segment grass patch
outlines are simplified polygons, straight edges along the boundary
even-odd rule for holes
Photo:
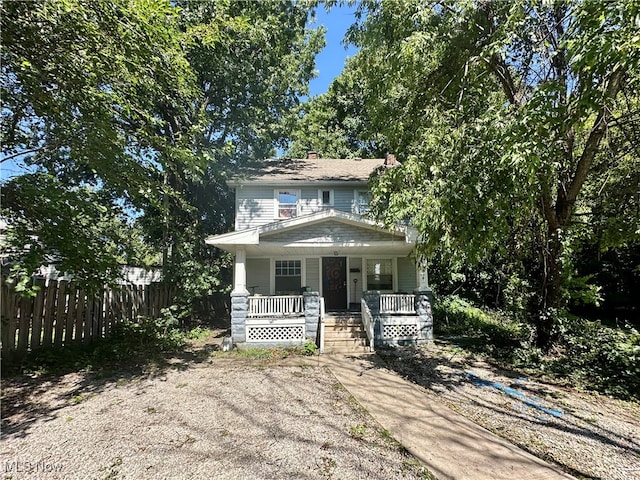
[[[359,440],[363,439],[366,433],[367,427],[365,424],[357,424],[350,427],[349,432],[350,436],[355,439]]]
[[[212,354],[214,357],[225,358],[241,358],[269,362],[281,360],[291,357],[310,356],[311,349],[305,345],[296,345],[284,347],[280,346],[268,347],[251,347],[235,348],[228,352],[217,351]]]

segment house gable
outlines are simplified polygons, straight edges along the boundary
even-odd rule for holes
[[[267,233],[262,235],[259,240],[268,242],[291,243],[334,244],[345,244],[349,243],[366,244],[374,242],[397,241],[404,241],[404,234],[400,233],[396,234],[387,232],[376,228],[365,227],[332,220],[327,220],[303,226],[290,230]]]
[[[246,248],[248,255],[267,254],[275,254],[286,255],[296,248],[300,251],[311,249],[330,249],[334,247],[350,247],[377,248],[376,253],[386,251],[407,254],[416,240],[416,231],[409,227],[396,227],[392,229],[386,229],[378,223],[355,214],[329,209],[309,215],[270,223],[256,227],[207,238],[206,243],[233,252],[239,247]]]

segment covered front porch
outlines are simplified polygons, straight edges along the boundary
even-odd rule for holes
[[[410,256],[415,240],[415,231],[405,226],[388,229],[359,215],[330,210],[208,238],[206,242],[235,254],[232,300],[232,337],[236,344],[289,344],[310,341],[323,346],[323,321],[326,313],[350,312],[361,321],[367,332],[368,345],[372,347],[383,342],[418,340],[424,328],[419,325],[417,307],[428,288],[427,270],[418,267]]]
[[[260,346],[293,345],[313,342],[324,353],[326,343],[325,324],[327,316],[324,299],[316,292],[306,292],[301,295],[267,296],[232,293],[232,335],[234,343],[244,346]],[[433,322],[431,311],[431,291],[422,291],[411,294],[396,294],[368,291],[363,293],[359,311],[351,312],[348,316],[363,333],[364,344],[371,352],[377,347],[392,345],[421,344],[432,340]]]

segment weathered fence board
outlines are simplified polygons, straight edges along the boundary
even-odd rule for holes
[[[56,305],[55,304],[57,290],[54,287],[53,283],[50,282],[46,288],[44,308],[44,322],[42,346],[47,347],[51,346],[53,342],[54,320],[53,314],[54,314]]]
[[[18,343],[18,350],[28,350],[29,335],[31,328],[31,316],[33,308],[33,300],[29,298],[22,298],[19,304]]]
[[[30,339],[30,348],[33,349],[40,347],[41,343],[42,329],[42,317],[45,293],[44,289],[45,285],[44,279],[37,279],[35,282],[36,287],[40,289],[34,300],[33,317]]]
[[[54,346],[59,347],[63,345],[63,333],[65,330],[65,314],[67,307],[67,296],[66,292],[67,282],[58,282],[55,321],[55,329]],[[52,281],[49,285],[53,285]]]
[[[14,286],[0,278],[0,311],[2,352],[24,352],[42,347],[54,346],[59,347],[75,343],[86,343],[105,336],[112,332],[114,324],[124,320],[135,321],[142,316],[157,316],[162,308],[169,306],[175,294],[175,287],[159,284],[138,286],[126,285],[116,289],[107,289],[94,295],[88,295],[73,282],[50,280],[46,282],[40,279],[34,280],[39,289],[34,297],[20,297],[15,291]]]
[[[73,339],[73,330],[75,322],[76,304],[76,291],[75,284],[71,283],[68,286],[68,301],[67,299],[68,308],[66,313],[65,326],[66,324],[64,339],[64,344],[70,344]]]

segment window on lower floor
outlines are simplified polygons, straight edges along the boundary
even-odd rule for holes
[[[392,291],[393,289],[393,266],[392,259],[367,259],[367,290]]]
[[[276,295],[282,295],[299,294],[302,286],[301,279],[301,260],[276,260],[275,265],[275,291]]]

